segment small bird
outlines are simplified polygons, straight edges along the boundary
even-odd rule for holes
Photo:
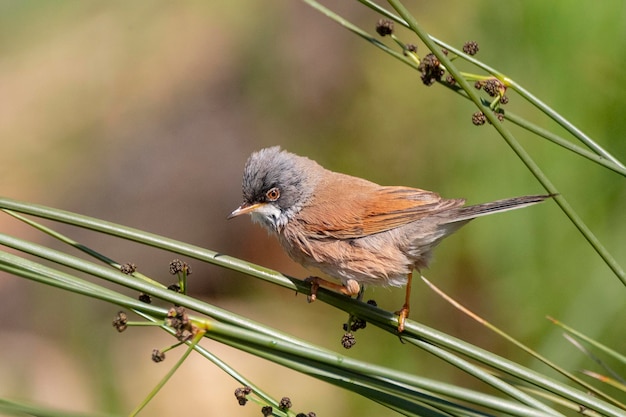
[[[402,332],[409,314],[412,273],[428,266],[432,251],[442,240],[476,217],[528,206],[545,200],[551,195],[534,195],[507,199],[464,207],[465,199],[443,199],[436,193],[420,189],[401,186],[382,186],[364,179],[327,170],[313,160],[290,153],[274,146],[253,153],[246,162],[243,177],[243,203],[229,215],[228,219],[248,213],[271,233],[276,235],[282,247],[292,259],[306,267],[314,267],[341,281],[341,285],[316,277],[306,278],[311,284],[310,302],[315,300],[318,287],[323,286],[350,296],[360,293],[360,284],[391,286],[406,286],[405,304],[398,312],[398,331]]]

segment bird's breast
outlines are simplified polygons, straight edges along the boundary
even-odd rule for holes
[[[412,271],[415,263],[402,249],[394,236],[386,236],[382,234],[360,238],[342,239],[327,237],[307,233],[305,229],[292,221],[278,234],[281,245],[293,260],[307,267],[315,267],[327,274],[343,281],[353,279],[363,283],[378,285],[402,285],[406,280],[407,274]]]

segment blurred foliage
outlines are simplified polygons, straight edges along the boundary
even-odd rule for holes
[[[184,240],[300,276],[307,274],[283,255],[275,242],[246,221],[227,222],[223,219],[240,201],[241,167],[251,151],[274,143],[308,156],[330,168],[387,184],[400,184],[435,190],[447,197],[465,197],[472,203],[542,191],[492,129],[471,125],[472,104],[439,87],[424,88],[417,74],[298,1],[262,2],[84,2],[68,0],[51,3],[38,0],[0,3],[0,138],[0,187],[2,194],[83,213]],[[443,243],[426,275],[458,299],[567,368],[580,368],[580,356],[543,317],[550,314],[623,353],[623,287],[555,206],[548,204],[477,221]],[[584,2],[521,0],[497,3],[473,1],[416,2],[410,9],[425,28],[439,38],[458,46],[471,39],[480,42],[479,58],[521,83],[618,157],[626,155],[625,81],[626,49],[626,8],[622,1]],[[0,356],[0,394],[65,405],[74,398],[77,410],[125,411],[143,395],[122,388],[151,386],[163,371],[149,363],[150,345],[163,343],[159,335],[136,331],[133,350],[128,338],[116,339],[108,324],[115,310],[4,275],[0,280],[1,312],[16,319],[0,328],[0,338],[10,341]],[[622,178],[514,128],[515,134],[621,264],[626,263],[626,194]],[[261,285],[243,276],[209,267],[193,271],[191,290],[281,328],[337,348],[344,317],[320,305],[306,305],[303,298]],[[277,396],[286,395],[322,415],[378,415],[380,408],[255,359],[243,362],[254,376],[272,373]],[[509,357],[524,361],[524,356],[459,315],[421,286],[415,287],[413,318]],[[349,355],[472,384],[463,377],[396,344],[381,344],[377,329],[367,329]],[[211,383],[204,361],[181,376],[189,401],[236,415],[258,415],[258,410],[237,408],[230,382]],[[144,251],[77,231],[69,234],[108,255],[138,264],[148,275],[166,277],[170,255]],[[355,2],[325,2],[355,24],[372,31],[378,16]],[[392,310],[402,298],[402,291],[375,288],[365,295]],[[552,128],[552,124],[512,98],[509,107],[534,123]],[[172,415],[166,398],[160,398],[149,415]],[[3,217],[0,224],[4,232],[19,233],[20,226]],[[209,408],[192,409],[186,415],[211,414]],[[72,321],[54,327],[59,317]]]

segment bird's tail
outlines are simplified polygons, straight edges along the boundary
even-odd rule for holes
[[[448,211],[446,216],[447,220],[446,223],[452,223],[468,221],[474,218],[495,213],[526,207],[543,201],[548,198],[554,197],[554,193],[547,195],[535,195],[518,197],[494,201],[492,202],[469,206],[463,207]]]

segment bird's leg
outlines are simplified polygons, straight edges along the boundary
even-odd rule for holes
[[[405,298],[405,302],[403,306],[400,311],[396,312],[398,315],[398,332],[400,333],[404,331],[405,323],[406,318],[408,318],[410,310],[410,299],[411,291],[412,277],[413,273],[411,271],[407,277],[406,293]]]
[[[316,300],[317,295],[317,291],[320,286],[334,290],[342,293],[346,295],[351,296],[359,293],[360,287],[357,281],[353,280],[348,280],[345,285],[337,284],[326,280],[322,278],[312,276],[314,277],[307,277],[304,281],[311,284],[311,294],[307,298],[307,302],[312,302]]]

